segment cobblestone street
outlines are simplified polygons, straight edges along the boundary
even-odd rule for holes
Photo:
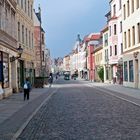
[[[101,92],[93,87],[88,87],[80,82],[74,81],[73,82],[69,81],[65,82],[61,80],[55,86],[59,88],[50,99],[49,101],[44,104],[41,108],[31,120],[27,126],[17,139],[20,140],[133,140],[140,140],[140,108],[137,106],[130,103],[117,98],[106,93]]]

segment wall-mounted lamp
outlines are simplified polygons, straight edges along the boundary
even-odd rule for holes
[[[138,51],[136,52],[134,52],[133,55],[135,59],[136,59],[139,53]]]
[[[18,49],[17,47],[18,56],[16,57],[14,56],[10,57],[10,62],[12,62],[16,60],[17,59],[21,58],[22,52],[23,54],[23,50],[20,45]]]

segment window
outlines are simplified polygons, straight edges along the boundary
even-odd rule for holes
[[[34,43],[33,44],[33,39],[34,37],[32,32],[32,48]]]
[[[108,34],[105,34],[104,37],[104,42],[105,46],[108,46]]]
[[[136,0],[136,6],[138,10],[139,7],[139,0]]]
[[[135,26],[133,26],[132,29],[132,40],[134,46],[135,44]]]
[[[117,54],[117,45],[115,45],[114,47],[115,53],[115,57]]]
[[[122,0],[119,0],[119,9],[123,8],[122,7]]]
[[[130,61],[129,62],[129,81],[131,82],[135,81],[134,80],[133,67],[133,60],[132,60]]]
[[[24,25],[22,25],[22,43],[24,43]]]
[[[28,16],[30,16],[30,5],[28,0]]]
[[[121,42],[121,54],[123,54],[123,44]]]
[[[32,9],[33,11],[32,7],[33,8],[31,4],[31,20],[33,18],[32,15]]]
[[[111,37],[111,26],[109,26],[109,34]]]
[[[124,81],[128,81],[128,76],[127,65],[127,61],[125,61],[124,64]]]
[[[42,34],[42,44],[44,44],[44,34]]]
[[[129,3],[130,5],[129,0],[127,2],[127,16],[131,15],[130,14],[130,8]]]
[[[126,19],[126,8],[124,4],[123,8],[124,20]]]
[[[116,35],[117,34],[116,25],[115,23],[114,25],[114,35]]]
[[[29,30],[29,47],[31,47],[31,34]]]
[[[42,51],[42,61],[45,61],[44,56],[44,51]]]
[[[2,80],[3,84],[3,88],[8,88],[9,86],[9,55],[6,53],[2,52],[3,62],[3,82]]]
[[[0,2],[0,30],[2,27],[2,4]]]
[[[9,9],[5,8],[5,29],[7,32],[8,28],[8,10]]]
[[[21,7],[23,10],[23,0],[21,0]]]
[[[126,36],[126,32],[124,32],[124,40],[125,50],[127,47],[127,43]]]
[[[122,31],[122,21],[120,21],[120,34]]]
[[[114,3],[113,8],[113,16],[117,15],[116,14],[116,5]]]
[[[110,46],[110,56],[112,56],[112,46]]]
[[[134,0],[132,0],[132,4],[131,7],[132,5],[131,9],[132,14],[134,11]]]
[[[137,26],[138,39],[138,43],[140,43],[140,23],[138,23]]]
[[[131,40],[130,29],[128,31],[128,47],[132,46],[131,45]]]
[[[27,7],[27,1],[25,0],[24,3],[25,1],[25,6],[24,4],[25,10],[25,14],[27,10],[27,9],[26,5]]]
[[[107,58],[107,62],[109,58],[108,55],[108,48],[106,51]]]
[[[27,27],[26,29],[26,47],[28,44],[28,40],[27,31]]]
[[[18,41],[20,41],[20,22],[18,22]]]

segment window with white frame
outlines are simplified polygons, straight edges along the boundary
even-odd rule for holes
[[[116,24],[114,24],[114,35],[118,34],[117,33]]]
[[[136,4],[137,10],[139,7],[139,2],[140,4],[139,0],[136,0]]]
[[[114,47],[115,53],[115,57],[117,54],[117,45],[115,45]]]
[[[130,4],[129,0],[127,2],[127,15],[129,18],[130,12]]]
[[[132,42],[133,44],[131,45],[135,45],[135,26],[133,26],[132,29]]]

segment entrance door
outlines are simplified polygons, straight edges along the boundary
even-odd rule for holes
[[[22,87],[23,86],[24,80],[24,61],[20,60],[19,61],[19,74],[18,72],[19,76],[19,83],[20,81],[19,86]]]
[[[139,69],[138,64],[138,59],[136,59],[135,62],[135,88],[138,88],[139,80],[139,70],[138,67]]]

